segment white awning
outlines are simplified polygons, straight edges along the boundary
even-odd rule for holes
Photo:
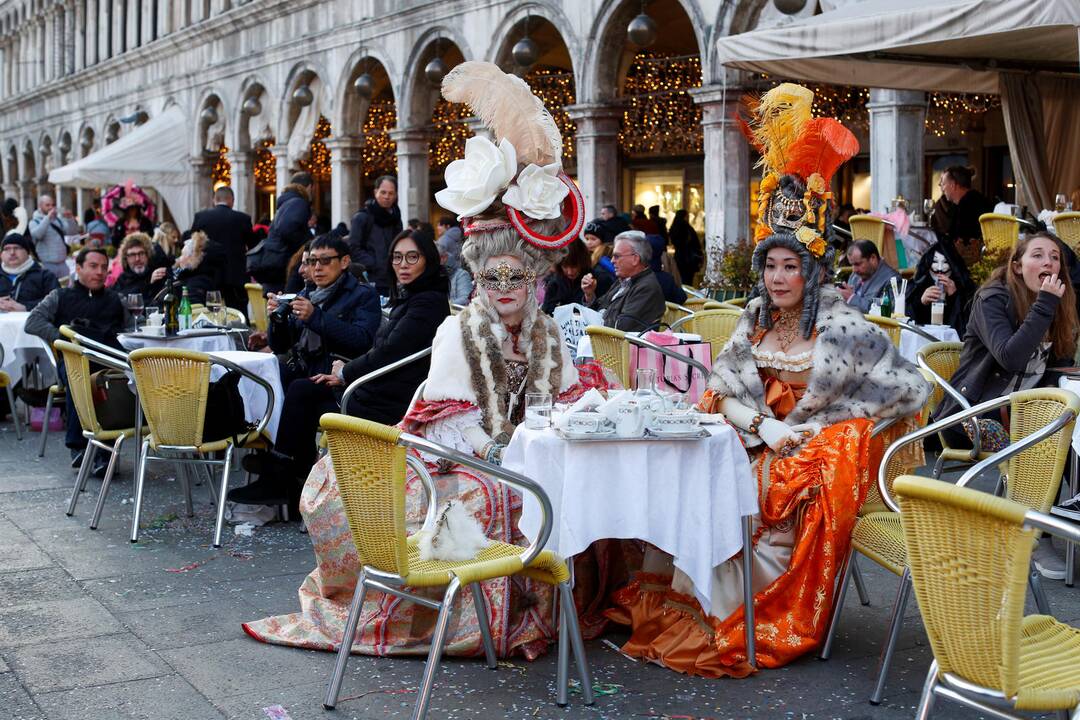
[[[191,136],[183,113],[177,106],[172,106],[114,142],[83,158],[51,171],[48,178],[50,183],[67,187],[98,188],[124,183],[129,180],[142,187],[155,189],[167,204],[178,227],[187,229],[193,221],[193,179],[190,164]]]
[[[718,61],[728,66],[794,80],[882,88],[979,93],[998,93],[998,73],[1006,69],[1076,73],[1080,67],[1080,0],[864,0],[788,24],[720,38],[717,43]]]

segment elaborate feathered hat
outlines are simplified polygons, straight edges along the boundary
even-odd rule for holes
[[[761,154],[758,164],[764,170],[759,190],[752,267],[761,276],[767,251],[778,246],[788,248],[801,257],[804,283],[803,314],[800,325],[803,337],[810,338],[815,324],[821,283],[831,278],[835,252],[830,242],[833,211],[831,180],[839,167],[858,152],[859,144],[854,135],[836,119],[812,117],[813,91],[795,84],[784,82],[749,104],[753,113],[749,123],[740,120],[745,133]],[[771,327],[773,307],[760,279],[758,291],[763,298],[758,320],[764,327]]]
[[[466,103],[471,110],[493,133],[496,142],[482,136],[474,136],[466,142],[464,158],[450,163],[445,172],[447,188],[436,193],[435,198],[441,206],[457,214],[464,225],[464,232],[470,239],[508,229],[539,254],[526,249],[528,255],[549,264],[558,260],[562,250],[578,236],[584,223],[584,203],[577,185],[561,170],[562,135],[549,112],[521,78],[505,73],[492,63],[471,61],[458,64],[442,81],[442,94],[448,101]]]

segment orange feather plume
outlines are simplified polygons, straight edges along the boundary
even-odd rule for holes
[[[842,164],[859,152],[859,144],[857,138],[840,122],[832,118],[814,118],[805,123],[799,136],[788,148],[783,170],[784,174],[796,174],[805,180],[814,173],[820,174],[828,187],[835,172]]]

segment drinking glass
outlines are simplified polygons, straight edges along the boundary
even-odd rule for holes
[[[654,369],[638,368],[635,373],[635,389],[638,391],[650,391],[655,392],[657,379],[656,370]]]
[[[124,303],[134,320],[134,330],[138,333],[139,325],[139,317],[142,313],[144,308],[144,299],[141,293],[131,293],[125,296]]]
[[[550,427],[553,402],[551,393],[527,393],[525,400],[525,426],[530,429],[544,429]]]
[[[1067,195],[1060,193],[1056,194],[1054,202],[1054,208],[1055,212],[1059,213],[1065,211],[1068,200]]]
[[[223,309],[223,301],[221,291],[212,290],[206,292],[205,300],[207,309],[211,313],[212,321],[217,325],[224,325],[223,318],[220,314]]]
[[[933,211],[934,205],[932,199],[924,199],[923,204],[923,214],[928,223]]]

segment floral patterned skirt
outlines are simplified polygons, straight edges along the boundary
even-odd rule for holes
[[[312,468],[299,503],[315,550],[317,565],[299,588],[300,611],[243,624],[244,631],[261,642],[324,650],[338,650],[359,572],[360,565],[329,456],[325,456]],[[489,610],[489,622],[499,658],[520,654],[531,660],[542,654],[553,637],[552,615],[553,587],[519,576],[482,582]],[[372,589],[367,592],[351,652],[373,655],[426,655],[438,613],[419,605]],[[463,503],[491,539],[522,545],[527,544],[517,529],[522,499],[509,488],[467,468],[455,465],[448,473],[434,474],[440,500],[454,499]],[[465,591],[457,595],[444,651],[446,655],[475,656],[484,654],[472,593]],[[410,472],[406,486],[406,517],[409,533],[420,529],[426,510],[426,498],[421,482]],[[441,599],[442,588],[418,590],[418,595]]]

